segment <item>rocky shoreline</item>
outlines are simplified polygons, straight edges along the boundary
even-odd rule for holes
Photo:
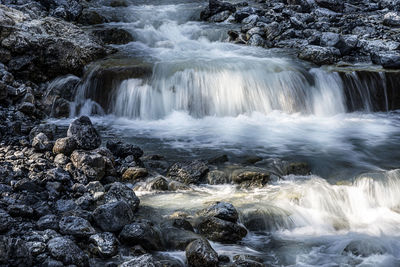
[[[269,48],[282,48],[294,50],[299,58],[320,65],[340,64],[341,65],[362,63],[367,64],[377,64],[389,69],[400,69],[400,37],[399,32],[400,18],[398,1],[373,1],[353,0],[349,1],[335,0],[281,0],[250,2],[241,2],[237,4],[232,4],[215,0],[210,0],[209,5],[200,15],[202,20],[213,22],[230,22],[233,29],[228,32],[230,41],[236,43]],[[239,24],[241,30],[235,30]]]

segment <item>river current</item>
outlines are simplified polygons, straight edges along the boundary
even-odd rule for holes
[[[239,252],[256,255],[272,266],[400,266],[400,171],[396,170],[400,165],[400,123],[398,111],[390,107],[391,100],[386,87],[385,74],[369,66],[380,80],[372,85],[362,81],[353,68],[339,72],[331,68],[319,68],[300,61],[286,51],[265,49],[227,43],[227,22],[215,24],[197,21],[200,12],[206,2],[136,1],[125,7],[99,7],[98,11],[114,22],[106,23],[103,27],[120,27],[130,32],[136,41],[115,47],[121,51],[109,58],[88,67],[85,81],[78,87],[70,120],[51,120],[65,126],[77,115],[89,115],[106,138],[120,138],[138,145],[147,153],[160,153],[172,161],[192,159],[208,159],[225,153],[234,164],[242,163],[246,157],[260,157],[257,167],[269,166],[273,161],[305,161],[311,165],[312,176],[286,176],[261,189],[238,190],[232,185],[205,185],[193,186],[191,191],[167,192],[135,191],[141,200],[141,205],[150,206],[163,214],[170,214],[176,211],[195,211],[213,201],[229,201],[240,211],[242,223],[256,217],[259,223],[238,245],[212,244],[219,254],[233,255]],[[148,74],[127,76],[114,71],[105,84],[93,78],[106,68],[124,69],[133,67],[151,69]],[[166,252],[183,261],[184,251]],[[366,66],[357,66],[362,71]]]

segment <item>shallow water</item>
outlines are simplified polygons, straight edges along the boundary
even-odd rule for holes
[[[235,205],[241,214],[241,221],[251,230],[247,237],[237,245],[211,244],[218,252],[232,256],[239,253],[253,254],[264,259],[266,263],[277,266],[400,266],[400,173],[396,170],[400,164],[400,121],[398,111],[387,111],[389,104],[387,91],[378,83],[371,91],[350,72],[361,100],[357,104],[357,112],[351,112],[342,77],[337,73],[326,69],[312,67],[281,51],[225,43],[227,23],[211,24],[196,21],[205,2],[153,2],[133,2],[129,7],[97,9],[110,18],[123,20],[103,25],[107,27],[121,27],[131,32],[136,41],[117,47],[122,51],[115,56],[114,62],[143,62],[152,66],[152,74],[144,77],[130,77],[107,88],[93,83],[92,77],[104,62],[89,69],[86,81],[79,86],[71,118],[66,120],[51,120],[61,125],[67,125],[73,117],[83,114],[91,116],[105,138],[120,138],[139,145],[148,153],[162,154],[170,161],[193,159],[207,159],[226,153],[232,162],[242,163],[244,158],[257,155],[264,159],[256,164],[262,167],[271,160],[304,161],[311,165],[313,176],[288,176],[262,189],[240,190],[231,185],[213,186],[206,185],[194,186],[191,191],[161,193],[157,192],[137,191],[143,205],[152,207],[167,215],[177,210],[192,212],[214,201],[227,201]],[[374,112],[374,90],[383,90],[385,111]],[[166,252],[171,256],[184,260],[184,252]],[[255,226],[249,223],[250,218],[256,220]]]

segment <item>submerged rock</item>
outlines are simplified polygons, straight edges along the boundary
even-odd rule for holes
[[[216,203],[202,210],[197,213],[199,216],[211,217],[215,217],[224,220],[229,221],[234,223],[237,222],[238,218],[238,213],[234,206],[232,204],[224,202],[216,202]]]
[[[95,36],[96,36],[106,44],[125,44],[133,41],[133,38],[131,34],[127,31],[123,29],[115,28],[106,28],[104,29],[97,29],[92,32]]]
[[[247,234],[247,230],[242,226],[236,223],[231,223],[233,222],[223,220],[215,217],[209,217],[201,220],[197,225],[197,229],[199,230],[200,234],[204,235],[208,239],[215,241],[225,243],[234,243],[244,238]]]

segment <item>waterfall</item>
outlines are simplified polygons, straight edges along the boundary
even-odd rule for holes
[[[194,65],[188,66],[187,62],[172,63],[164,62],[155,64],[151,76],[147,77],[118,79],[105,88],[99,70],[95,68],[90,72],[76,95],[73,115],[85,114],[90,115],[109,113],[121,117],[149,120],[163,118],[175,111],[183,111],[196,118],[208,116],[235,116],[256,112],[267,114],[277,110],[288,114],[297,113],[305,115],[328,116],[349,112],[360,111],[368,112],[393,110],[397,105],[396,98],[398,93],[395,87],[400,75],[389,75],[377,72],[330,72],[317,68],[307,70],[298,65],[279,59],[271,58],[248,62],[237,62],[233,59],[220,62],[198,62]]]

